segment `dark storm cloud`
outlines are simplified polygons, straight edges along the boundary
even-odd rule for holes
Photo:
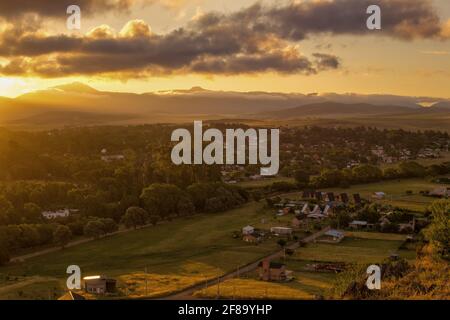
[[[301,40],[312,34],[324,33],[339,34],[360,34],[374,32],[367,30],[366,21],[368,17],[366,10],[370,5],[379,5],[382,12],[382,35],[407,39],[437,37],[441,35],[443,25],[430,0],[341,0],[323,1],[309,1],[269,7],[257,4],[230,15],[211,13],[203,16],[196,24],[199,29],[216,29],[220,26],[237,29],[242,28],[257,33],[272,33],[281,38],[297,41]]]
[[[0,3],[0,16],[8,19],[22,16],[23,15],[31,13],[44,17],[57,17],[66,18],[66,10],[69,5],[78,5],[82,10],[83,14],[89,15],[102,13],[106,11],[116,11],[127,10],[135,0],[2,0]]]
[[[10,62],[0,67],[0,73],[12,75],[35,75],[46,77],[71,75],[96,74],[140,77],[155,74],[190,73],[215,74],[233,74],[275,72],[290,74],[311,74],[340,67],[340,58],[328,53],[313,53],[310,57],[301,55],[296,44],[307,37],[313,37],[323,33],[359,35],[365,33],[401,38],[405,40],[416,38],[436,38],[441,36],[443,26],[429,0],[336,0],[304,2],[273,6],[254,5],[231,14],[208,13],[189,23],[184,27],[165,34],[155,34],[150,31],[150,27],[142,21],[132,21],[118,34],[105,27],[101,27],[83,36],[47,35],[37,30],[25,32],[12,25],[0,35],[0,56],[6,57]],[[382,10],[383,31],[369,31],[366,27],[366,8],[371,4],[379,4]],[[97,2],[104,6],[111,2],[126,7],[131,1],[104,1]]]

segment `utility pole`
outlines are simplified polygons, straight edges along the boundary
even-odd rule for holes
[[[220,279],[219,277],[217,284],[217,299],[221,298],[220,297]]]
[[[148,296],[148,281],[146,277],[145,282],[145,295]]]

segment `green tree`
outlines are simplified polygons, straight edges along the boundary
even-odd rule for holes
[[[143,190],[140,198],[143,204],[145,209],[151,214],[155,214],[164,217],[168,217],[173,214],[178,214],[178,204],[181,198],[185,196],[182,190],[178,187],[174,185],[170,184],[153,184]]]
[[[413,161],[407,161],[399,164],[399,173],[404,177],[408,177],[406,178],[413,177],[424,177],[426,174],[426,168],[418,163]]]
[[[10,201],[7,200],[4,196],[0,196],[0,225],[5,225],[9,223],[10,223],[11,217],[11,216],[13,213],[14,208]]]
[[[24,215],[29,221],[33,221],[35,222],[40,220],[42,216],[41,215],[42,210],[37,204],[33,203],[25,203],[24,206]]]
[[[102,219],[98,220],[102,223],[103,227],[102,229],[103,229],[104,234],[110,234],[115,232],[118,230],[118,226],[116,222],[113,219],[109,218],[104,218],[106,219]]]
[[[382,173],[381,169],[376,166],[372,165],[364,164],[366,165],[360,165],[354,168],[353,168],[352,172],[354,179],[358,182],[364,183],[371,182],[376,182],[382,179]]]
[[[432,215],[432,222],[424,231],[425,238],[429,241],[436,247],[439,254],[445,258],[449,259],[450,249],[450,200],[445,199],[433,202],[429,209]]]
[[[139,226],[145,225],[147,222],[149,218],[149,214],[148,213],[145,209],[138,207],[131,207],[127,209],[127,210],[121,221],[127,228],[131,228],[132,226],[135,230]]]
[[[58,225],[55,230],[53,234],[53,241],[57,244],[61,246],[63,248],[68,244],[72,237],[72,233],[68,227],[64,225]]]
[[[294,178],[299,188],[304,188],[308,187],[310,180],[310,176],[308,172],[304,170],[299,169],[294,172]]]
[[[2,244],[0,244],[0,266],[4,265],[9,262],[10,258],[9,252],[7,248]]]
[[[102,223],[101,222],[97,220],[92,220],[94,221],[90,221],[85,225],[84,230],[84,234],[89,237],[91,237],[97,239],[101,237],[104,233],[104,227]]]

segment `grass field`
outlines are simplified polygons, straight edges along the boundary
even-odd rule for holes
[[[203,215],[180,219],[168,223],[102,239],[27,260],[23,263],[0,268],[0,275],[22,276],[21,281],[0,281],[0,288],[38,276],[43,277],[51,277],[61,281],[66,278],[66,268],[71,264],[80,265],[83,275],[105,274],[119,279],[120,284],[130,294],[143,291],[146,282],[142,280],[142,274],[146,269],[151,285],[147,292],[149,296],[175,291],[207,278],[211,278],[257,259],[277,249],[276,241],[267,241],[257,246],[244,243],[241,239],[232,239],[232,233],[246,225],[259,223],[263,217],[269,221],[273,218],[273,213],[264,211],[260,203],[250,203],[242,207],[219,214]],[[14,294],[15,289],[4,293],[5,294]],[[32,286],[38,286],[40,282],[33,282]],[[60,281],[61,286],[65,283]]]
[[[432,159],[421,159],[413,160],[416,162],[424,166],[430,166],[436,164],[442,164],[442,163],[450,161],[450,152],[442,152],[440,156],[440,158]],[[397,163],[395,164],[384,164],[380,166],[383,168],[395,168],[399,165]]]
[[[287,182],[294,183],[295,179],[294,178],[286,177],[274,177],[276,178],[271,178],[259,180],[254,180],[239,182],[237,185],[247,189],[258,188],[269,186],[274,183],[277,182]]]
[[[218,296],[219,291],[219,298],[232,299],[283,299],[287,300],[302,299],[313,299],[315,295],[320,295],[331,286],[333,274],[317,274],[311,273],[308,277],[304,276],[287,283],[265,282],[250,278],[244,279],[234,279],[228,280],[220,284],[219,287],[213,286],[207,288],[196,292],[194,296],[201,298],[214,298]]]
[[[400,207],[419,212],[423,212],[432,202],[436,201],[436,198],[423,196],[419,192],[433,189],[444,186],[441,184],[430,182],[431,179],[410,179],[390,180],[374,183],[354,185],[348,188],[332,188],[320,190],[327,192],[333,192],[337,194],[342,193],[347,193],[350,197],[355,193],[359,193],[364,198],[373,201]],[[383,200],[376,200],[371,198],[372,194],[380,191],[386,193],[386,198]],[[280,196],[292,199],[301,197],[301,192],[292,192]],[[413,192],[410,196],[405,192],[411,191]]]
[[[255,260],[277,249],[277,245],[274,239],[266,241],[259,245],[246,244],[240,239],[233,239],[232,234],[247,225],[268,229],[273,226],[287,226],[293,216],[275,217],[274,210],[264,209],[264,201],[249,203],[240,208],[217,214],[206,214],[177,219],[171,222],[109,237],[33,258],[19,263],[0,268],[0,299],[47,299],[56,297],[64,292],[67,266],[74,264],[81,266],[82,275],[104,274],[116,278],[121,293],[131,298],[144,296],[155,297],[172,293],[204,280],[212,278]],[[366,232],[351,232],[339,245],[321,244],[310,244],[306,247],[298,249],[294,256],[288,259],[288,268],[295,271],[296,280],[286,285],[285,291],[278,290],[278,284],[273,284],[267,289],[267,284],[262,285],[253,277],[235,280],[242,281],[244,296],[246,286],[255,288],[255,295],[247,298],[254,298],[261,294],[261,290],[271,298],[280,298],[288,296],[293,299],[311,298],[315,295],[320,295],[330,286],[335,275],[304,271],[305,264],[312,261],[330,261],[368,263],[378,263],[397,250],[404,236]],[[367,197],[374,191],[385,191],[389,196],[387,202],[398,201],[408,201],[417,196],[421,209],[434,199],[417,195],[418,191],[431,188],[435,185],[424,180],[413,179],[356,186],[342,191],[349,193],[358,192]],[[414,251],[399,251],[401,256],[410,260],[414,258]],[[405,190],[413,190],[414,196],[406,196]],[[235,290],[236,283],[232,283],[229,290]],[[209,296],[209,289],[199,295]],[[231,291],[224,291],[224,295],[229,295]],[[298,290],[294,295],[291,290]]]
[[[398,250],[398,248],[402,243],[402,241],[371,239],[352,238],[346,237],[342,242],[336,245],[334,244],[324,244],[320,243],[310,244],[306,247],[298,250],[293,258],[293,259],[310,261],[325,262],[368,263],[379,263],[393,253],[397,253],[408,260],[412,260],[416,257],[414,251],[404,250]]]
[[[346,237],[340,244],[326,244],[310,243],[305,247],[297,249],[294,255],[284,261],[288,270],[294,271],[294,279],[290,282],[282,282],[278,283],[261,281],[257,279],[256,272],[248,273],[244,279],[231,279],[220,284],[220,297],[229,299],[233,298],[252,299],[264,298],[275,299],[312,299],[317,296],[327,295],[327,290],[331,288],[337,275],[332,273],[307,271],[306,265],[316,262],[337,262],[367,264],[379,264],[393,253],[398,253],[402,257],[410,261],[415,258],[415,252],[411,250],[398,250],[404,239],[404,235],[369,232],[348,232]],[[195,296],[203,298],[216,298],[218,291],[217,285],[196,292]]]
[[[373,200],[370,196],[375,192],[381,191],[386,193],[386,199],[382,200],[375,200],[378,202],[409,209],[414,211],[423,212],[426,208],[429,205],[437,199],[430,197],[426,197],[419,194],[420,191],[431,190],[442,185],[440,185],[429,181],[425,179],[405,179],[401,180],[396,180],[384,181],[377,183],[359,185],[355,185],[345,189],[334,188],[324,191],[332,191],[336,193],[346,192],[350,195],[354,193],[360,193],[362,197]],[[413,195],[406,195],[407,190],[413,191]]]

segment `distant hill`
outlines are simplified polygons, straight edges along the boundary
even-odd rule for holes
[[[91,125],[110,124],[115,122],[119,122],[135,118],[133,115],[123,114],[104,114],[83,112],[71,111],[49,111],[28,117],[14,120],[7,122],[8,125],[21,126],[25,126],[32,125],[48,127],[71,126],[80,126]]]
[[[412,113],[420,108],[414,109],[409,107],[395,106],[377,106],[363,103],[353,104],[346,104],[328,101],[329,102],[316,103],[278,111],[260,114],[264,117],[279,119],[288,119],[306,117],[316,117],[325,118],[346,117],[350,116],[354,117],[372,115]]]
[[[88,93],[98,93],[99,91],[87,85],[80,82],[75,82],[69,84],[61,85],[53,87],[54,89],[58,89],[63,91],[65,92],[69,92]]]
[[[153,122],[179,122],[188,119],[250,119],[290,119],[302,117],[313,117],[329,119],[378,115],[390,115],[421,114],[425,112],[447,112],[449,100],[426,97],[410,97],[387,95],[331,94],[302,94],[294,93],[211,91],[197,86],[187,90],[173,90],[139,94],[135,93],[99,91],[83,83],[75,82],[25,94],[14,99],[0,98],[0,125],[57,125],[56,126],[89,123],[115,123],[122,117],[127,124]],[[428,109],[418,105],[424,102],[434,105]]]

